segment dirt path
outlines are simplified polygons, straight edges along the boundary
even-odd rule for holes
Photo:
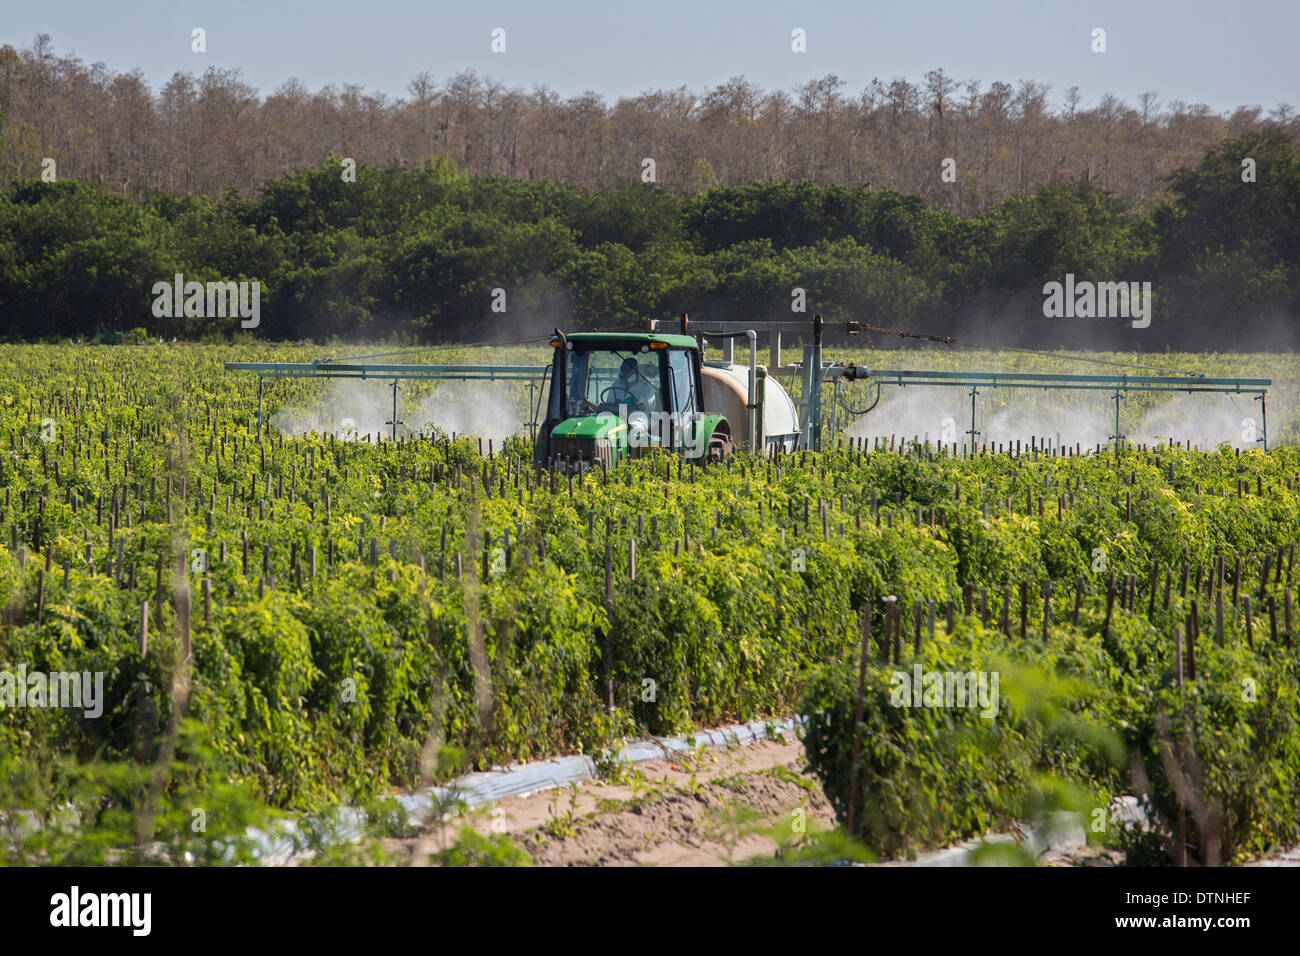
[[[764,740],[748,746],[637,764],[618,781],[591,780],[565,788],[504,799],[464,820],[448,823],[449,834],[468,823],[481,834],[508,833],[539,866],[618,866],[623,865],[718,866],[777,851],[776,835],[803,832],[834,826],[832,810],[815,778],[803,771],[803,746],[798,740],[781,741]],[[441,835],[435,830],[413,839],[385,841],[385,849],[395,861],[424,866],[441,845]]]

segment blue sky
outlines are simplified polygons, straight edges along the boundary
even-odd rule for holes
[[[1050,102],[1058,107],[1068,87],[1079,85],[1086,108],[1108,91],[1133,103],[1143,91],[1156,90],[1162,102],[1205,103],[1220,111],[1244,105],[1300,104],[1300,0],[1068,2],[899,0],[894,3],[646,0],[642,2],[397,2],[393,0],[286,2],[140,0],[128,6],[98,0],[34,3],[0,0],[0,42],[25,47],[38,32],[50,34],[56,52],[106,64],[113,71],[139,69],[156,90],[177,70],[200,73],[210,65],[238,69],[263,95],[295,75],[312,88],[349,82],[401,97],[412,74],[428,70],[439,81],[467,67],[522,88],[542,82],[565,96],[593,89],[611,101],[649,89],[687,86],[698,91],[740,73],[766,88],[785,88],[833,72],[847,82],[845,93],[858,93],[875,77],[885,80],[901,75],[919,83],[926,71],[940,66],[958,80],[1037,80],[1051,85]],[[190,52],[190,30],[198,26],[207,30],[207,54]],[[791,29],[807,31],[807,53],[791,53]],[[1091,52],[1091,30],[1107,30],[1107,53]],[[491,30],[506,29],[506,53],[491,53]]]

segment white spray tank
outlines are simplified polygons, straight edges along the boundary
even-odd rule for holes
[[[711,413],[723,414],[732,425],[734,438],[750,447],[766,451],[775,446],[787,452],[793,451],[799,438],[799,426],[796,406],[786,391],[775,378],[767,376],[766,368],[757,364],[756,332],[746,331],[750,346],[750,362],[748,366],[728,361],[705,361],[701,365],[704,408]]]

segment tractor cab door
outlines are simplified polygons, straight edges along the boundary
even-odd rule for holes
[[[671,447],[677,449],[695,444],[694,432],[703,409],[700,366],[698,352],[687,349],[673,349],[667,352],[667,367],[668,391],[671,395],[672,429]]]
[[[672,398],[671,410],[684,420],[686,416],[702,410],[700,394],[700,373],[697,353],[690,350],[673,349],[668,352],[668,369]]]

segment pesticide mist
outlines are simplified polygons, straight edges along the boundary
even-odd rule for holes
[[[986,388],[977,397],[975,425],[978,444],[1036,443],[1047,448],[1080,446],[1082,450],[1108,444],[1114,431],[1114,396],[1101,392],[1071,393],[1067,391],[1037,392]],[[1262,431],[1259,403],[1244,395],[1195,394],[1156,399],[1158,403],[1144,412],[1128,407],[1133,398],[1126,395],[1121,404],[1121,430],[1128,442],[1146,444],[1191,442],[1194,448],[1212,449],[1223,443],[1242,449],[1255,448]],[[884,388],[878,406],[847,428],[846,436],[874,441],[878,437],[887,447],[891,440],[967,444],[971,425],[970,393],[960,388]],[[1279,434],[1286,423],[1276,406],[1270,408],[1270,434]]]
[[[416,432],[435,427],[447,433],[465,434],[500,442],[525,428],[528,414],[525,404],[516,400],[512,394],[515,390],[512,386],[495,383],[469,382],[450,382],[442,385],[422,403],[408,424]]]
[[[423,397],[412,407],[398,388],[398,435],[418,434],[434,427],[446,433],[465,434],[499,442],[524,429],[528,415],[525,402],[517,397],[517,388],[507,384],[478,382],[449,382],[438,385],[431,395]],[[333,434],[341,440],[359,440],[370,434],[372,439],[391,435],[393,413],[391,384],[382,381],[334,379],[313,399],[291,403],[271,416],[271,424],[283,434],[300,435],[314,431],[320,434]]]
[[[1247,449],[1258,447],[1257,440],[1261,433],[1261,419],[1260,404],[1247,395],[1182,395],[1174,398],[1151,411],[1128,439],[1142,444],[1171,443],[1186,445],[1189,440],[1194,448],[1212,449],[1225,442],[1236,448]],[[1270,430],[1279,433],[1284,422],[1275,407]]]
[[[1024,395],[986,389],[977,396],[976,415],[977,442],[993,444],[1037,441],[1051,447],[1079,444],[1089,447],[1107,440],[1107,405],[1091,395],[1070,397],[1058,392],[1048,401],[1024,402]],[[852,438],[864,437],[870,442],[879,437],[888,446],[890,439],[962,445],[970,441],[971,407],[969,392],[962,389],[915,386],[903,388],[884,388],[878,406],[851,426],[847,433]]]

